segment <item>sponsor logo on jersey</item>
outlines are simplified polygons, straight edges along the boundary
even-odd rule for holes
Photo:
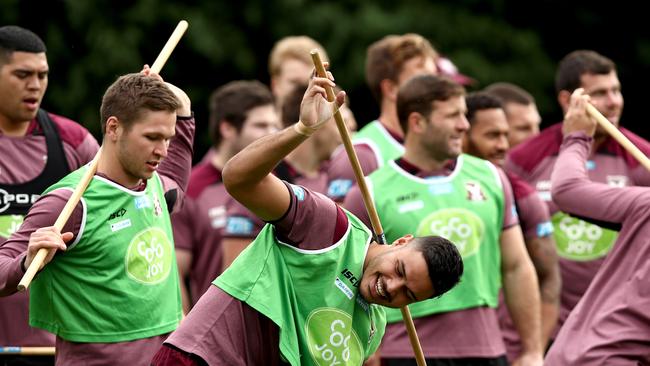
[[[331,181],[328,187],[328,196],[336,198],[341,198],[347,195],[348,192],[352,186],[352,180],[346,179],[337,179],[332,181]]]
[[[219,206],[213,207],[208,210],[208,215],[211,221],[212,228],[217,229],[223,228],[226,224],[226,208],[223,204]]]
[[[563,258],[578,261],[587,261],[597,259],[605,256],[609,251],[615,242],[617,235],[616,231],[609,230],[568,215],[562,212],[558,212],[552,216],[552,220],[554,227],[554,235],[559,256]]]
[[[253,228],[254,226],[252,220],[248,218],[239,216],[227,217],[225,232],[229,234],[242,235],[249,235],[253,233]]]
[[[294,194],[299,201],[303,201],[305,197],[305,191],[302,187],[294,185],[291,185],[292,190]]]
[[[151,203],[149,197],[147,196],[140,196],[135,198],[134,197],[134,202],[136,209],[142,209],[151,207]]]
[[[473,182],[469,181],[465,183],[465,186],[467,194],[466,198],[470,201],[485,201],[486,197],[483,192],[479,183],[477,182]]]
[[[123,208],[121,208],[111,214],[108,219],[108,221],[110,221],[123,216],[126,214],[127,210]]]
[[[24,205],[31,205],[39,199],[40,195],[23,193],[12,194],[0,188],[0,213],[6,211],[10,206],[13,203]]]
[[[537,224],[536,233],[538,237],[545,237],[551,235],[554,231],[552,223],[549,221]]]
[[[342,365],[362,365],[365,356],[358,336],[352,327],[352,319],[350,315],[340,309],[332,308],[318,308],[310,313],[305,323],[305,329],[307,337],[307,341],[310,354],[315,364],[319,366]]]
[[[623,175],[608,175],[607,174],[606,179],[608,185],[614,187],[625,187],[629,184],[627,184],[628,180],[628,177]]]
[[[541,200],[546,201],[544,202],[549,202],[552,200],[551,195],[551,181],[549,180],[541,180],[536,183],[536,187],[535,187]]]
[[[129,277],[140,283],[147,284],[155,284],[164,281],[170,273],[172,268],[173,254],[173,246],[164,231],[158,228],[148,228],[135,235],[131,241],[127,250],[126,263],[126,270]]]
[[[438,210],[432,213],[421,221],[416,231],[416,236],[423,236],[436,235],[441,236],[451,241],[457,246],[462,257],[465,258],[474,254],[478,251],[482,241],[485,230],[484,224],[480,217],[471,211],[460,208]]]
[[[360,283],[360,279],[355,276],[351,271],[346,268],[341,272],[341,275],[343,275],[343,277],[349,280],[349,281],[353,286],[358,288]]]
[[[126,219],[110,225],[111,227],[111,231],[114,232],[124,229],[131,226],[131,221],[130,219]]]
[[[156,195],[153,200],[153,210],[154,216],[158,217],[161,216],[163,209],[162,211],[162,206],[158,197]]]

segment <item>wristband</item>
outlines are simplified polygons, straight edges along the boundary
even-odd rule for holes
[[[293,125],[294,130],[299,134],[308,137],[312,135],[318,128],[307,126],[303,123],[299,121]]]

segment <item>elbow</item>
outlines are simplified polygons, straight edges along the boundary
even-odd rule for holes
[[[233,194],[237,189],[237,187],[241,185],[241,180],[238,176],[237,171],[236,164],[237,163],[233,164],[233,159],[230,159],[224,166],[222,170],[222,181],[225,187],[229,194],[233,195]]]

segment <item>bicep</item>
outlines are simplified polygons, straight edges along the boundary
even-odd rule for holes
[[[261,219],[265,221],[273,221],[279,219],[285,214],[289,207],[291,202],[290,194],[286,185],[279,179],[271,174],[269,174],[256,184],[252,186],[241,189],[229,190],[229,193],[238,201]]]
[[[502,271],[505,273],[515,269],[523,263],[529,261],[530,261],[525,246],[522,232],[519,225],[515,225],[503,230],[500,237],[500,245],[502,261]]]

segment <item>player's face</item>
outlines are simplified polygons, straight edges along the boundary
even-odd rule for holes
[[[282,102],[280,101],[295,89],[296,85],[307,84],[312,72],[313,66],[297,59],[290,58],[284,61],[281,65],[279,74],[272,77],[271,86],[272,91],[280,106]]]
[[[15,51],[9,58],[5,64],[0,66],[0,119],[10,123],[18,123],[31,121],[36,115],[48,84],[48,75],[49,69],[45,53],[37,53],[21,52]]]
[[[541,117],[535,104],[533,103],[527,105],[516,103],[507,103],[505,106],[506,115],[508,120],[509,128],[508,142],[511,148],[514,147],[527,139],[538,134],[540,130]]]
[[[429,276],[427,264],[421,251],[414,249],[415,245],[406,245],[413,239],[410,235],[397,240],[389,249],[369,260],[363,274],[359,289],[362,296],[367,302],[395,308],[404,306],[414,302],[420,301],[430,298],[434,295],[434,290]]]
[[[498,166],[503,166],[505,160],[505,156],[509,147],[508,142],[508,134],[509,128],[504,111],[499,108],[491,108],[477,111],[474,116],[474,122],[471,128],[465,137],[466,152],[478,157],[489,161]]]
[[[466,105],[464,96],[452,97],[445,101],[434,101],[433,110],[428,118],[427,124],[421,140],[425,151],[429,153],[430,157],[440,162],[458,157],[462,152],[462,147],[463,137],[468,129],[469,124],[465,116],[466,112]]]
[[[427,57],[418,56],[410,59],[404,62],[402,66],[402,69],[399,74],[397,82],[398,86],[402,86],[404,84],[410,79],[416,76],[423,75],[437,75],[437,68],[433,58]]]
[[[158,111],[145,111],[139,120],[134,122],[128,131],[121,126],[118,130],[118,147],[117,151],[118,157],[125,174],[129,180],[136,182],[141,179],[145,180],[150,178],[157,169],[162,160],[166,157],[170,141],[175,136],[176,112]]]
[[[245,120],[241,130],[238,135],[235,145],[238,152],[256,140],[267,135],[278,131],[281,127],[279,118],[275,108],[271,103],[267,105],[255,107],[248,111],[246,120]]]
[[[583,74],[580,78],[581,82],[581,86],[590,97],[592,103],[609,121],[618,126],[623,107],[624,102],[621,90],[620,82],[615,71],[613,71],[608,74],[603,75],[599,74]]]

